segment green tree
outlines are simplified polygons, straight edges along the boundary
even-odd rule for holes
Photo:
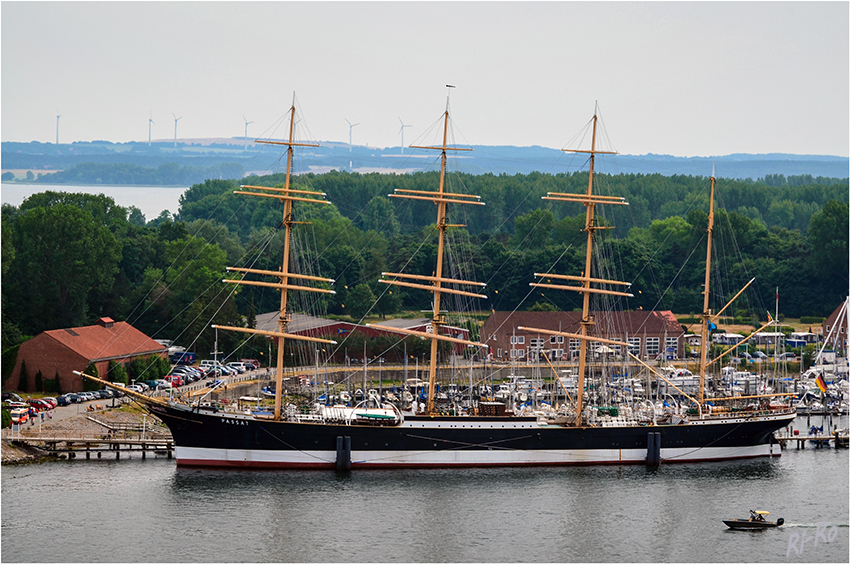
[[[35,392],[43,392],[44,390],[43,374],[42,374],[41,370],[37,370],[35,377]]]
[[[14,180],[15,176],[11,171],[8,171],[0,175],[0,180],[7,181],[9,181]]]
[[[111,359],[108,365],[108,380],[112,382],[127,384],[128,382],[127,372],[123,364]]]
[[[58,369],[55,374],[54,380],[54,387],[53,394],[54,392],[57,396],[63,394],[63,391],[61,385],[61,381],[59,376]]]
[[[144,227],[146,222],[144,214],[142,213],[140,209],[134,206],[130,206],[128,209],[128,222],[133,225]]]
[[[59,204],[48,208],[39,207],[28,210],[16,219],[14,227],[16,255],[10,271],[12,293],[6,293],[7,298],[13,295],[17,298],[13,303],[4,304],[12,307],[22,321],[27,323],[25,329],[34,332],[50,329],[85,325],[91,306],[88,299],[97,297],[110,288],[117,272],[120,258],[120,246],[108,228],[95,222],[90,212],[65,204]]]
[[[364,283],[360,283],[354,287],[348,296],[348,302],[345,308],[349,315],[356,319],[360,319],[365,316],[367,312],[371,309],[375,302],[375,297],[372,291],[368,285]]]
[[[810,222],[808,236],[812,260],[817,267],[823,267],[829,264],[831,270],[840,277],[837,281],[837,286],[846,290],[848,283],[848,219],[850,215],[847,204],[843,204],[835,200],[829,200],[821,211],[813,216]]]
[[[101,389],[101,385],[97,382],[81,377],[83,384],[83,391],[92,391]],[[90,364],[83,372],[95,378],[100,378],[98,369],[95,364]]]
[[[534,209],[523,215],[516,218],[515,225],[514,245],[526,248],[539,248],[545,245],[552,233],[555,222],[553,213],[547,209]]]
[[[528,311],[558,311],[558,308],[554,304],[547,302],[543,302],[537,301],[530,307]]]

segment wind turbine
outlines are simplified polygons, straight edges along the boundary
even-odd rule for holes
[[[248,139],[247,132],[247,126],[251,123],[253,123],[253,121],[248,121],[243,114],[243,119],[245,122],[245,130],[244,143],[243,150],[248,148],[247,147],[247,137]]]
[[[398,118],[401,124],[400,132],[401,134],[401,154],[403,155],[404,144],[403,139],[403,131],[405,127],[412,127],[412,125],[405,125],[401,119],[400,117]]]
[[[347,118],[345,118],[348,123],[350,127],[349,134],[349,145],[350,153],[352,150],[352,130],[354,126],[360,125],[360,123],[352,124],[351,123]]]
[[[151,146],[151,125],[155,123],[152,119],[152,114],[151,112],[149,119],[149,146]]]
[[[58,110],[57,108],[57,113],[56,120],[57,118],[56,131],[56,144],[58,147],[59,141],[59,122],[61,115],[58,115]]]
[[[174,145],[175,149],[176,148],[177,138],[177,123],[181,118],[182,120],[182,115],[179,119],[174,113],[172,113],[175,123]]]

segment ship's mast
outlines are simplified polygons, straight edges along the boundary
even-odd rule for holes
[[[715,180],[714,169],[710,181],[710,200],[707,231],[707,246],[706,263],[704,287],[704,296],[701,333],[701,348],[699,382],[699,388],[697,398],[699,403],[702,404],[704,400],[704,390],[708,351],[709,325],[711,318],[711,313],[709,306],[710,273],[711,261],[712,239],[714,219],[713,204],[716,178]]]
[[[585,267],[582,277],[535,273],[535,277],[552,278],[581,282],[581,286],[573,286],[536,283],[531,283],[530,286],[556,289],[573,290],[583,294],[582,316],[579,334],[558,332],[558,334],[581,340],[579,359],[576,407],[576,426],[582,425],[583,395],[587,357],[588,341],[606,342],[590,336],[592,327],[595,323],[593,315],[590,311],[590,294],[602,294],[632,297],[630,293],[614,291],[591,287],[591,283],[631,286],[629,283],[591,277],[593,242],[596,230],[609,228],[596,225],[595,206],[599,204],[613,204],[628,205],[623,198],[597,195],[593,194],[593,179],[596,154],[618,154],[612,151],[601,151],[596,149],[597,115],[594,113],[593,120],[591,150],[577,150],[563,149],[570,152],[585,153],[590,154],[590,162],[587,192],[583,195],[578,194],[549,193],[542,199],[559,201],[580,202],[586,207],[586,218],[584,230],[587,234]],[[538,331],[534,328],[522,328],[529,331]]]
[[[294,142],[295,107],[294,100],[290,110],[289,142],[257,140],[255,142],[287,146],[287,166],[284,186],[276,188],[244,185],[240,187],[253,191],[235,191],[236,194],[273,198],[284,201],[283,219],[284,243],[281,271],[268,271],[253,269],[228,267],[228,271],[265,275],[279,278],[279,282],[273,283],[239,279],[224,279],[225,282],[275,288],[281,291],[280,307],[277,332],[237,327],[217,326],[224,329],[276,337],[278,341],[275,381],[276,382],[274,416],[275,420],[281,420],[282,403],[284,346],[286,338],[333,344],[335,341],[286,333],[287,324],[291,321],[291,313],[288,309],[288,291],[297,290],[324,293],[336,293],[328,289],[290,284],[290,280],[308,280],[332,284],[335,280],[289,272],[291,239],[293,226],[304,222],[292,221],[293,203],[298,201],[327,204],[331,203],[320,198],[326,194],[314,191],[290,189],[293,153],[293,146],[318,147],[318,144],[300,143]]]
[[[443,261],[446,229],[450,227],[465,227],[461,225],[451,225],[446,223],[447,216],[446,211],[448,203],[484,205],[478,196],[448,193],[445,188],[446,151],[471,151],[471,148],[449,147],[447,142],[448,132],[449,112],[447,108],[443,115],[444,121],[442,145],[436,146],[421,146],[411,145],[412,148],[439,150],[441,154],[441,166],[438,192],[428,191],[396,189],[394,194],[388,196],[393,197],[433,201],[437,206],[437,221],[438,239],[437,260],[434,276],[426,276],[384,272],[382,276],[392,276],[393,280],[382,279],[378,282],[394,285],[428,290],[434,293],[431,323],[429,332],[425,334],[415,331],[408,331],[380,325],[369,326],[388,331],[425,337],[431,340],[430,352],[429,387],[427,413],[433,413],[437,370],[438,350],[439,341],[483,347],[487,346],[480,343],[447,337],[440,334],[440,329],[446,321],[441,308],[441,294],[446,293],[482,298],[487,296],[443,286],[446,284],[459,285],[486,286],[482,283],[448,278],[443,277]],[[432,285],[416,284],[397,280],[403,278],[430,282]]]

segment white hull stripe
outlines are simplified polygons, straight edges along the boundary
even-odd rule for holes
[[[623,449],[567,450],[495,450],[391,451],[351,451],[351,467],[427,467],[541,465],[601,464],[642,464],[646,462],[647,449]],[[176,446],[177,465],[198,466],[319,467],[333,467],[336,462],[336,451],[282,451],[227,449],[210,449]],[[743,447],[661,448],[661,462],[665,463],[779,456],[781,451],[777,445],[758,445]]]

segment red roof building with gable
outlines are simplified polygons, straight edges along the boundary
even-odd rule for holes
[[[99,319],[96,325],[46,331],[23,343],[18,352],[16,363],[11,375],[4,383],[3,390],[12,390],[20,388],[21,363],[26,362],[27,377],[26,391],[35,391],[35,374],[41,370],[43,380],[59,378],[60,389],[64,393],[83,390],[82,378],[72,371],[82,372],[91,364],[95,365],[101,378],[106,378],[110,360],[125,364],[138,357],[146,357],[152,355],[166,356],[167,348],[125,322],[115,322],[107,317]]]

